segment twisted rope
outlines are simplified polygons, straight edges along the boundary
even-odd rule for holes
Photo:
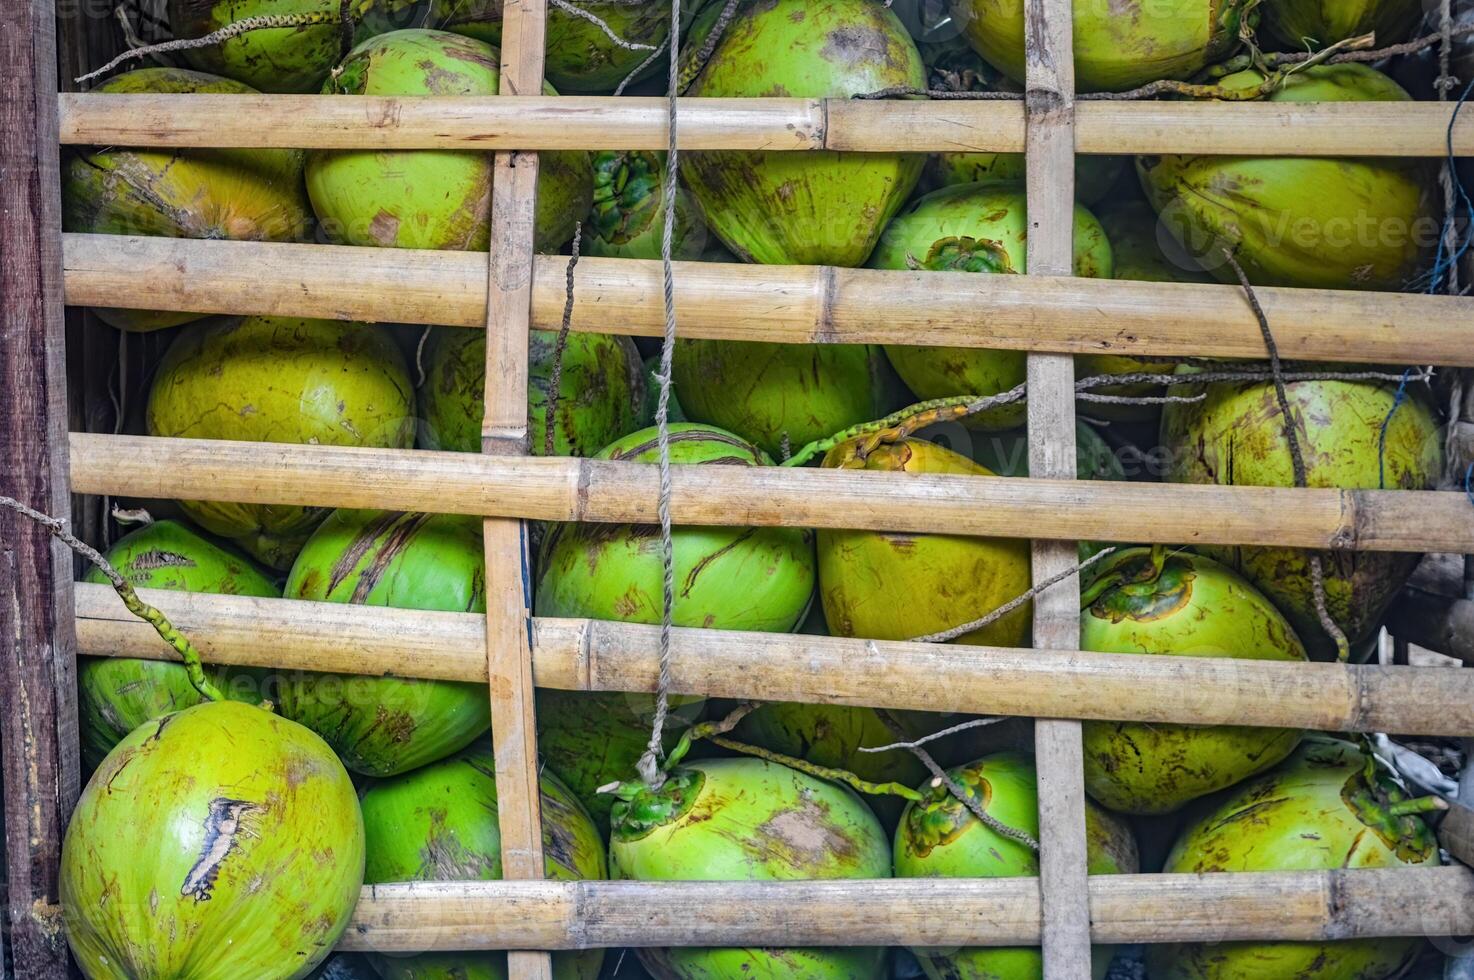
[[[554,439],[557,407],[560,398],[564,356],[570,331],[574,305],[575,270],[580,257],[582,221],[576,223],[571,246],[571,256],[566,268],[565,301],[561,325],[556,339],[551,370],[544,438],[544,457],[554,456]]]

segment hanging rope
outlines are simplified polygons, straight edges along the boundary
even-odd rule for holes
[[[544,437],[544,457],[554,457],[554,438],[557,421],[557,409],[560,398],[564,357],[570,332],[575,300],[575,270],[580,258],[582,221],[576,223],[571,246],[571,256],[566,268],[565,279],[565,303],[559,332],[556,338],[551,369]]]

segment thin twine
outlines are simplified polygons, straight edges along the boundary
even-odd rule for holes
[[[1471,505],[1474,505],[1474,462],[1470,462],[1465,473],[1463,483],[1463,487],[1465,494]]]
[[[677,120],[678,113],[680,0],[671,0],[668,70],[668,142],[663,201],[664,208],[661,252],[665,322],[657,381],[659,386],[656,414],[660,490],[658,506],[663,574],[659,673],[655,709],[650,740],[637,765],[638,774],[652,791],[660,789],[666,779],[658,763],[662,753],[663,731],[669,707],[674,596],[673,537],[671,518],[671,477],[669,407],[674,348],[677,328],[674,294],[673,246],[679,158]]]
[[[633,51],[653,51],[658,50],[658,46],[628,41],[622,38],[601,18],[589,11],[564,0],[549,0],[551,5],[566,12],[573,16],[583,19],[593,24],[603,32],[607,38],[620,48]]]
[[[244,18],[225,27],[197,38],[171,40],[124,51],[99,68],[74,79],[77,83],[86,82],[105,74],[121,64],[158,54],[209,47],[256,30],[295,28],[342,23],[344,18],[339,14],[311,13],[288,15],[268,15]]]
[[[1282,429],[1290,451],[1296,488],[1305,488],[1308,484],[1307,471],[1285,386],[1285,377],[1278,348],[1265,313],[1243,268],[1231,250],[1226,248],[1222,251],[1244,290],[1258,322],[1269,357],[1276,397],[1282,420]],[[1350,644],[1345,633],[1330,615],[1326,590],[1324,568],[1320,552],[1307,550],[1306,554],[1311,574],[1313,602],[1322,628],[1332,640],[1337,650],[1339,663],[1347,663],[1350,657]]]
[[[911,750],[965,731],[993,725],[1009,720],[1005,717],[988,717],[971,720],[933,733],[912,741],[900,741],[881,746],[869,747],[857,746],[857,752],[867,754],[877,754],[897,750]]]
[[[564,355],[571,328],[574,305],[575,270],[580,258],[582,221],[576,223],[571,246],[571,256],[566,268],[565,301],[561,325],[556,339],[551,370],[544,438],[544,457],[554,456],[554,437],[557,419],[556,414],[561,391]]]
[[[1393,404],[1381,424],[1379,434],[1378,458],[1379,472],[1379,489],[1386,489],[1385,480],[1385,456],[1387,433],[1391,422],[1406,398],[1408,381],[1412,372],[1412,368],[1406,368],[1395,394]]]

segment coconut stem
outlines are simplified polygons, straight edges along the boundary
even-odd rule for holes
[[[1439,796],[1426,796],[1418,798],[1393,803],[1388,806],[1388,813],[1394,817],[1400,817],[1442,811],[1449,809],[1449,804]]]
[[[789,767],[828,781],[845,783],[860,792],[872,795],[886,795],[897,796],[912,802],[920,802],[923,798],[922,794],[911,788],[896,782],[876,783],[865,781],[850,771],[839,768],[820,766],[801,759],[718,735],[712,735],[707,739],[718,746]]]
[[[0,495],[1,505],[43,526],[52,535],[99,569],[107,578],[130,612],[151,625],[182,659],[192,686],[207,701],[222,701],[226,698],[205,676],[201,657],[189,639],[172,624],[163,612],[142,600],[127,580],[95,549],[78,539],[67,530],[65,521],[39,512],[12,498]]]
[[[702,722],[692,726],[683,733],[677,744],[667,756],[662,768],[667,773],[683,760],[695,742],[731,732],[743,718],[761,706],[760,702],[752,701],[743,701],[721,720]]]

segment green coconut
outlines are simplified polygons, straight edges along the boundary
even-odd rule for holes
[[[937,188],[984,182],[1022,182],[1026,177],[1024,154],[1010,153],[957,153],[932,154],[924,171],[927,183]],[[1075,160],[1076,200],[1085,206],[1094,206],[1104,198],[1123,176],[1132,159],[1124,156],[1096,156],[1078,155]]]
[[[593,206],[585,223],[582,250],[590,255],[654,260],[661,257],[664,215],[664,153],[633,151],[601,151],[592,157],[594,177]],[[701,257],[709,237],[703,220],[687,192],[681,188],[677,193],[672,255],[674,260],[696,260]]]
[[[292,149],[127,149],[109,148],[79,148],[65,156],[62,177],[63,228],[66,232],[183,238],[289,242],[304,239],[312,224],[312,212],[303,189],[303,153]],[[256,90],[229,79],[181,69],[147,68],[116,75],[92,89],[95,94],[249,94]],[[107,323],[131,331],[146,331],[179,325],[200,318],[200,313],[103,309],[96,311]]]
[[[365,849],[363,825],[352,781],[328,746],[310,730],[257,707],[230,701],[197,705],[144,723],[119,743],[89,780],[73,813],[62,846],[59,893],[69,944],[85,975],[96,980],[128,980],[140,977],[189,977],[195,980],[304,977],[331,952],[347,925],[362,888]]]
[[[785,442],[790,452],[857,424],[881,417],[907,401],[881,349],[875,345],[795,344],[715,340],[677,340],[673,361],[673,391],[678,393],[686,417],[726,429],[748,439],[776,458],[783,456]]]
[[[1156,0],[1148,7],[1096,0],[1073,6],[1074,57],[1077,86],[1080,91],[1123,91],[1160,79],[1187,79],[1227,55],[1239,43],[1239,32],[1246,19],[1252,25],[1258,0]],[[1025,0],[950,0],[953,21],[961,25],[970,45],[986,60],[1019,84],[1025,80]]]
[[[1440,226],[1433,212],[1430,172],[1425,162],[1365,158],[1178,156],[1138,157],[1142,184],[1166,227],[1188,253],[1199,257],[1221,280],[1238,282],[1232,268],[1223,259],[1222,250],[1231,249],[1254,284],[1333,289],[1398,290],[1417,273],[1429,247],[1437,241]],[[1286,84],[1267,98],[1271,102],[1411,101],[1411,97],[1394,80],[1363,64],[1318,65],[1290,76]],[[1263,76],[1248,70],[1227,77],[1220,83],[1230,89],[1259,85]]]
[[[916,199],[890,223],[870,259],[869,266],[879,269],[918,269],[941,272],[1022,273],[1026,271],[1027,216],[1025,187],[1017,183],[981,183],[948,187]],[[1009,390],[1026,380],[1026,356],[1022,351],[889,345],[885,352],[903,381],[922,401],[960,395],[989,395]],[[1074,267],[1076,276],[1109,278],[1113,270],[1111,247],[1099,223],[1083,206],[1075,209]],[[974,428],[1001,429],[1021,425],[1027,411],[1021,402],[973,415],[964,423]]]
[[[235,79],[267,93],[309,93],[318,91],[329,73],[346,53],[343,27],[339,19],[344,6],[339,0],[168,0],[169,25],[175,37],[197,38],[252,17],[314,15],[328,19],[326,23],[252,30],[210,46],[188,49],[180,53],[195,68]],[[354,44],[411,22],[423,0],[351,0],[345,8],[352,23],[350,43]]]
[[[546,42],[546,76],[561,90],[585,93],[611,92],[645,62],[652,52],[647,48],[633,50],[616,45],[598,25],[551,4],[547,11]],[[659,46],[669,35],[670,7],[668,0],[582,0],[576,6],[603,20],[617,36],[629,44]],[[503,0],[432,0],[430,22],[432,26],[476,38],[493,45],[501,45]],[[631,84],[666,69],[666,58],[657,58],[630,80]],[[684,3],[682,21],[687,25],[704,0]]]
[[[1145,200],[1134,197],[1104,205],[1096,213],[1111,245],[1114,262],[1114,278],[1118,280],[1185,283],[1207,283],[1213,280],[1193,259],[1176,247],[1169,256],[1161,244],[1165,234],[1155,212]],[[1177,363],[1173,361],[1109,354],[1076,356],[1077,375],[1082,378],[1108,374],[1141,373],[1171,374]],[[1160,406],[1080,402],[1079,411],[1100,419],[1132,422],[1153,421],[1160,415]],[[1160,396],[1166,393],[1164,387],[1138,384],[1095,388],[1098,394],[1134,397]]]
[[[693,761],[674,770],[660,790],[652,792],[639,783],[621,785],[614,809],[610,850],[611,876],[640,881],[768,881],[890,878],[891,853],[884,829],[863,801],[850,790],[754,757]],[[772,948],[643,948],[638,954],[654,975],[674,980],[878,980],[885,976],[886,949],[873,947],[773,949]]]
[[[1273,0],[1263,6],[1263,25],[1269,34],[1290,50],[1320,49],[1347,39],[1374,33],[1377,48],[1404,41],[1424,17],[1424,9],[1420,0]]]
[[[1286,765],[1229,791],[1181,834],[1167,859],[1164,873],[1311,871],[1439,865],[1438,847],[1434,834],[1418,815],[1395,816],[1390,808],[1405,797],[1380,767],[1369,780],[1364,756],[1351,744],[1317,736],[1309,740]],[[1148,970],[1153,980],[1258,980],[1265,977],[1294,977],[1298,980],[1361,980],[1396,977],[1424,946],[1421,937],[1292,943],[1199,943],[1151,947]]]
[[[1027,540],[826,529],[818,533],[820,595],[829,627],[835,635],[886,640],[908,640],[972,622],[1028,590],[1031,584],[1030,544]],[[823,461],[826,468],[894,473],[993,476],[992,472],[957,453],[926,442],[910,438],[880,446],[863,458],[858,453],[863,442],[854,439],[832,449]],[[1016,647],[1029,643],[1032,605],[1025,604],[990,625],[959,637],[956,643]]]
[[[485,612],[484,557],[480,519],[462,516],[345,509],[333,512],[307,542],[288,576],[285,593],[288,598],[399,608],[461,612]],[[391,776],[442,758],[466,746],[490,727],[489,704],[484,684],[301,672],[283,678],[280,696],[282,713],[323,735],[351,770],[373,776]]]
[[[973,434],[971,456],[975,462],[997,475],[1011,477],[1029,477],[1029,458],[1026,428],[1001,432]],[[1077,475],[1079,479],[1122,482],[1128,479],[1119,457],[1094,426],[1082,421],[1076,421],[1076,457]]]
[[[675,592],[673,621],[676,626],[789,633],[802,621],[812,596],[816,574],[812,532],[794,528],[676,527],[673,533]],[[659,528],[641,525],[559,524],[545,537],[539,556],[535,608],[538,616],[589,618],[651,624],[661,622],[663,569]],[[605,819],[614,800],[593,790],[611,781],[630,778],[649,738],[653,701],[649,695],[561,693],[538,691],[540,751],[550,768],[568,783],[598,819]],[[671,425],[671,459],[674,464],[759,466],[772,464],[760,449],[729,433],[692,422]],[[600,452],[596,458],[650,464],[658,461],[656,430],[645,429],[620,439]],[[699,700],[682,700],[687,715],[699,712]]]
[[[1305,381],[1285,385],[1306,467],[1308,486],[1322,488],[1432,490],[1442,471],[1442,447],[1437,420],[1419,393],[1409,390],[1394,412],[1397,384],[1367,382]],[[1294,486],[1293,465],[1273,384],[1266,382],[1208,385],[1204,402],[1168,405],[1163,415],[1160,441],[1166,453],[1165,480],[1169,482],[1250,486]],[[1325,570],[1329,613],[1347,636],[1354,652],[1368,654],[1389,604],[1399,594],[1421,556],[1400,553],[1342,550],[1319,553]],[[1315,659],[1334,659],[1337,653],[1316,612],[1307,551],[1287,548],[1243,546],[1206,546],[1198,549],[1242,574],[1280,609]],[[1385,423],[1385,448],[1379,451]]]
[[[1304,662],[1308,655],[1288,622],[1263,595],[1230,569],[1201,555],[1140,548],[1116,553],[1099,566],[1086,590],[1081,615],[1081,648],[1092,652]],[[1097,801],[1114,810],[1140,815],[1173,812],[1189,801],[1233,785],[1278,764],[1296,748],[1304,733],[1298,729],[1227,726],[1201,726],[1089,721],[1084,723],[1085,787]]]
[[[702,151],[682,155],[682,172],[712,231],[740,258],[758,263],[857,266],[863,264],[891,216],[904,202],[919,178],[924,156],[912,154],[764,151]],[[841,98],[894,86],[924,87],[926,73],[920,54],[894,13],[874,0],[774,0],[744,7],[731,24],[687,94],[696,97],[756,97]]]
[[[82,657],[78,659],[79,722],[83,759],[94,769],[121,739],[148,720],[203,702],[182,664],[173,661],[112,657]],[[119,539],[106,553],[107,560],[133,587],[241,596],[278,597],[282,594],[272,579],[248,559],[214,543],[180,522],[165,519],[134,531]],[[257,672],[208,666],[205,673],[213,684],[234,700],[257,704],[262,698],[261,678]],[[105,585],[109,581],[98,569],[90,569],[83,580]]]
[[[449,250],[486,250],[489,241],[493,159],[490,153],[452,150],[358,151],[317,151],[307,155],[306,186],[325,236],[339,244]],[[500,58],[496,48],[475,39],[443,31],[409,29],[389,32],[358,45],[324,86],[328,94],[356,96],[497,96]],[[540,153],[534,240],[540,251],[555,251],[571,238],[576,222],[589,211],[592,194],[592,173],[587,152],[579,151]],[[557,95],[551,86],[544,85],[544,95]]]
[[[282,317],[253,317],[199,326],[176,337],[160,363],[150,390],[146,416],[150,436],[378,448],[411,448],[414,438],[414,398],[403,356],[385,328],[357,323]],[[271,568],[285,570],[328,509],[314,507],[181,500],[181,509],[205,530],[228,539]]]
[[[1026,845],[983,824],[943,785],[924,785],[922,802],[908,804],[894,839],[894,865],[897,878],[951,878],[1038,877],[1039,855]],[[949,776],[990,816],[1001,824],[1037,839],[1039,834],[1037,776],[1032,758],[1012,752],[987,756],[949,771]],[[937,980],[1037,980],[1043,976],[1042,953],[1035,947],[967,947],[959,949],[913,949],[927,977]],[[1139,869],[1138,850],[1129,828],[1121,819],[1087,802],[1086,817],[1088,872],[1093,875],[1136,873]],[[1093,951],[1094,978],[1104,978],[1114,949],[1101,946]]]
[[[488,740],[481,740],[455,755],[409,773],[371,784],[361,798],[367,850],[364,884],[416,881],[483,881],[503,878],[494,754]],[[545,877],[556,882],[607,878],[606,852],[600,834],[588,813],[568,789],[549,773],[539,776]],[[505,952],[448,952],[405,955],[374,954],[373,961],[383,980],[508,980]],[[604,957],[603,949],[554,952],[552,966],[554,980],[596,980]]]
[[[612,441],[642,425],[646,399],[644,371],[637,349],[629,338],[570,331],[563,353],[553,443],[554,456],[591,456]],[[418,395],[423,424],[419,436],[420,448],[474,452],[481,450],[486,347],[485,331],[438,328],[432,331],[424,354],[425,376]],[[534,330],[529,335],[528,414],[531,453],[542,456],[545,451],[557,332]]]

